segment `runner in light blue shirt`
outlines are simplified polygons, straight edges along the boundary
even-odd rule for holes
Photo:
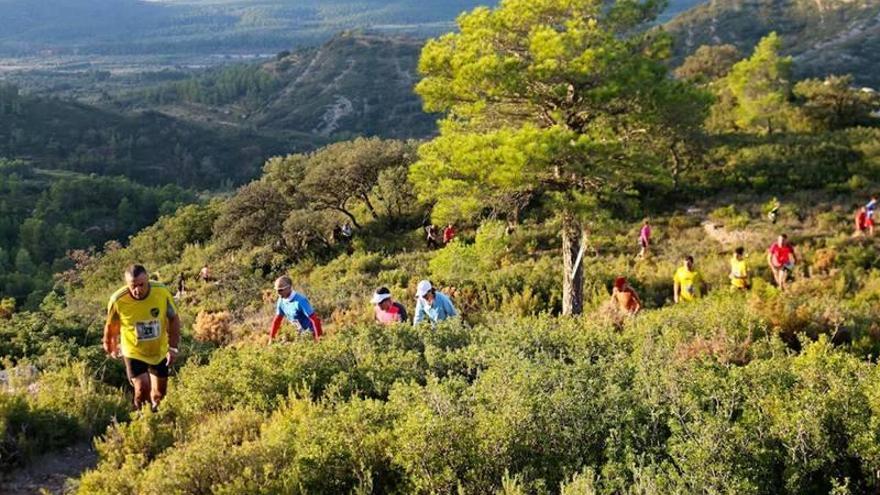
[[[430,282],[426,280],[421,280],[417,287],[417,304],[415,310],[413,324],[417,325],[423,321],[429,321],[433,325],[439,322],[458,315],[449,297],[442,293],[435,290]]]

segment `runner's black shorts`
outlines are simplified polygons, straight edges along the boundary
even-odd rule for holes
[[[159,363],[154,365],[133,358],[123,357],[126,369],[126,372],[129,380],[148,372],[152,375],[162,378],[167,378],[169,375],[169,369],[165,358]]]

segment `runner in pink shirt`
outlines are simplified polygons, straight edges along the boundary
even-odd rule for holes
[[[650,239],[652,232],[648,219],[645,219],[642,226],[640,230],[639,238],[639,242],[641,249],[638,256],[643,257],[647,256],[650,244]]]
[[[389,289],[385,287],[380,287],[373,295],[371,302],[374,306],[376,321],[384,325],[390,325],[407,321],[407,314],[405,309],[402,304],[393,300]]]

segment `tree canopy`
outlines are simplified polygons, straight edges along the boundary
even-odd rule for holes
[[[562,217],[565,271],[563,312],[580,312],[580,273],[575,261],[580,248],[585,213],[595,207],[597,194],[604,190],[625,188],[639,172],[639,167],[651,162],[638,159],[642,148],[631,145],[645,140],[648,122],[660,120],[652,113],[669,107],[658,103],[677,89],[661,62],[668,53],[668,40],[660,34],[635,29],[656,15],[662,2],[605,2],[593,0],[508,0],[495,9],[479,8],[458,18],[459,31],[428,42],[423,51],[419,67],[424,77],[417,87],[427,110],[446,113],[438,137],[421,148],[419,161],[410,172],[421,198],[435,203],[435,216],[442,220],[472,218],[488,208],[497,214],[516,215],[503,209],[505,197],[524,192],[543,194],[553,201]]]

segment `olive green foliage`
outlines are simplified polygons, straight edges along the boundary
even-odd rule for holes
[[[732,68],[742,57],[738,49],[734,45],[724,44],[722,45],[702,45],[692,54],[688,56],[674,72],[675,76],[680,79],[701,84],[707,84],[722,78],[726,76]]]
[[[427,110],[447,112],[447,117],[440,125],[440,136],[421,148],[419,161],[410,172],[421,198],[436,202],[433,214],[438,221],[472,218],[488,208],[499,210],[508,203],[504,200],[516,191],[561,191],[559,198],[567,211],[583,203],[580,193],[594,193],[605,180],[615,184],[624,177],[628,161],[618,159],[629,136],[625,130],[639,124],[639,109],[669,89],[659,59],[664,55],[663,39],[624,35],[657,13],[658,4],[619,2],[607,5],[593,1],[533,3],[510,1],[495,9],[480,8],[458,18],[460,32],[429,41],[423,50],[419,68],[424,77],[417,87]],[[517,211],[498,211],[515,217]],[[485,43],[487,35],[497,41]]]
[[[247,129],[233,131],[206,128],[151,111],[127,115],[79,103],[39,96],[19,94],[16,88],[14,103],[6,104],[7,111],[0,120],[0,156],[12,158],[26,157],[41,168],[113,176],[117,174],[147,185],[179,184],[188,187],[216,187],[226,184],[236,184],[252,179],[259,171],[259,167],[266,157],[283,151],[285,147],[280,139],[259,135]]]
[[[315,210],[334,210],[346,215],[355,227],[361,227],[352,211],[353,203],[357,203],[366,209],[374,220],[378,219],[379,212],[371,199],[375,192],[380,173],[389,169],[399,169],[407,166],[414,160],[415,150],[413,144],[396,141],[385,141],[375,138],[370,139],[358,138],[352,141],[338,143],[329,145],[309,156],[303,179],[299,187],[308,204]],[[394,205],[386,205],[384,214],[391,216],[395,213]],[[408,187],[405,180],[398,187]]]
[[[701,303],[668,308],[626,323],[622,330],[601,319],[510,318],[468,329],[447,324],[435,329],[352,327],[317,344],[305,339],[283,346],[219,350],[209,364],[187,367],[161,414],[144,416],[110,430],[99,444],[100,465],[81,479],[80,493],[314,493],[420,493],[493,492],[518,486],[527,493],[570,493],[578,487],[590,487],[586,493],[616,493],[638,485],[644,493],[736,492],[741,493],[824,493],[844,483],[855,493],[876,488],[879,376],[873,365],[821,338],[794,355],[773,334],[772,326],[744,303],[744,295],[717,295]]]
[[[30,456],[67,445],[77,440],[90,437],[102,431],[110,422],[127,419],[129,408],[126,399],[117,390],[102,383],[92,375],[92,370],[82,363],[76,363],[44,374],[31,383],[18,384],[14,380],[5,386],[0,395],[0,471],[5,471],[28,460]],[[6,370],[11,381],[17,369]]]
[[[31,164],[0,159],[0,229],[0,295],[15,298],[23,309],[36,309],[51,286],[52,274],[71,268],[72,262],[67,257],[68,251],[99,246],[112,239],[126,238],[153,222],[159,215],[171,213],[180,205],[194,200],[193,195],[175,186],[145,187],[118,177],[100,177],[50,172],[36,168]]]
[[[246,186],[255,189],[252,201],[242,194],[237,195],[246,211],[240,212],[227,210],[220,220],[228,217],[253,228],[263,229],[279,237],[279,242],[287,242],[290,254],[302,254],[317,243],[318,247],[327,247],[340,241],[333,228],[346,222],[359,230],[372,222],[394,225],[407,222],[412,215],[420,211],[404,172],[415,157],[414,143],[374,138],[359,138],[352,141],[332,144],[313,153],[274,158],[267,163],[264,181]],[[242,238],[253,244],[268,244],[259,237],[245,233],[238,235],[218,225],[218,234],[233,240]],[[248,210],[257,215],[274,215],[279,216],[266,219],[248,217]],[[261,205],[262,198],[273,198],[271,205]]]
[[[880,97],[874,92],[853,87],[853,76],[829,76],[823,80],[817,79],[810,79],[799,81],[794,87],[793,91],[796,98],[802,101],[802,109],[806,116],[812,121],[815,128],[822,130],[832,130],[872,123],[871,113],[880,106]]]
[[[841,131],[817,134],[780,133],[774,137],[730,136],[718,141],[719,145],[709,151],[707,158],[719,166],[708,168],[717,174],[711,177],[690,175],[708,187],[747,187],[751,190],[786,193],[808,189],[821,189],[858,191],[846,185],[855,175],[871,181],[878,181],[880,171],[875,164],[878,154],[872,147],[880,135],[877,129],[848,129]]]
[[[776,33],[772,33],[759,42],[750,58],[737,62],[724,79],[721,91],[729,92],[729,97],[732,101],[732,108],[719,107],[714,113],[730,113],[716,118],[728,118],[732,121],[727,125],[735,129],[769,134],[776,131],[798,130],[801,124],[794,106],[790,103],[791,91],[793,85],[791,73],[792,58],[779,55],[781,42]]]
[[[218,105],[240,101],[246,110],[253,111],[266,99],[279,89],[280,82],[269,73],[261,70],[259,66],[249,65],[235,65],[213,69],[199,77],[158,87],[145,91],[144,98],[155,104],[167,104],[177,101]]]
[[[675,81],[661,63],[669,48],[665,37],[638,29],[661,8],[653,3],[509,0],[496,9],[480,8],[459,18],[460,31],[427,43],[420,64],[425,77],[418,87],[428,110],[446,112],[439,136],[418,149],[415,142],[359,139],[267,161],[263,177],[226,198],[178,209],[121,245],[110,241],[101,252],[79,250],[38,313],[7,308],[0,315],[0,349],[11,365],[33,363],[45,373],[36,387],[0,397],[4,431],[32,432],[33,438],[7,435],[2,448],[14,453],[64,444],[80,433],[99,433],[100,464],[80,478],[80,493],[604,493],[866,493],[880,489],[880,379],[875,362],[880,352],[880,264],[876,239],[850,236],[853,205],[880,183],[880,141],[877,128],[852,128],[869,104],[842,79],[794,85],[778,39],[771,36],[740,63],[730,48],[703,52]],[[121,284],[121,270],[134,260],[146,264],[154,280],[181,287],[177,296],[184,325],[181,361],[161,410],[104,428],[124,395],[91,379],[124,387],[122,369],[97,347],[106,297]],[[450,296],[463,317],[431,327],[376,326],[368,295],[383,285],[412,313],[416,282],[425,277]],[[275,295],[270,281],[287,273],[325,321],[326,336],[318,343],[285,325],[275,345],[264,345]],[[583,317],[555,317],[564,307],[562,238],[583,241]],[[771,284],[765,249],[780,232],[789,233],[800,260],[784,293]],[[690,304],[672,305],[672,276],[684,255],[694,255],[709,296]],[[623,275],[641,295],[644,311],[630,318],[609,307],[609,286]],[[443,247],[426,249],[421,225],[427,219],[457,221],[458,237]],[[753,288],[740,292],[729,288],[729,258],[737,246],[745,247]],[[638,227],[647,212],[655,229],[649,256],[636,258]],[[766,205],[779,202],[779,219],[769,224]],[[25,269],[34,261],[16,252],[14,263]],[[285,54],[266,70],[284,72]],[[705,134],[709,91],[716,96]],[[355,227],[351,237],[341,235],[344,222]],[[202,266],[210,266],[211,278],[197,277]]]

